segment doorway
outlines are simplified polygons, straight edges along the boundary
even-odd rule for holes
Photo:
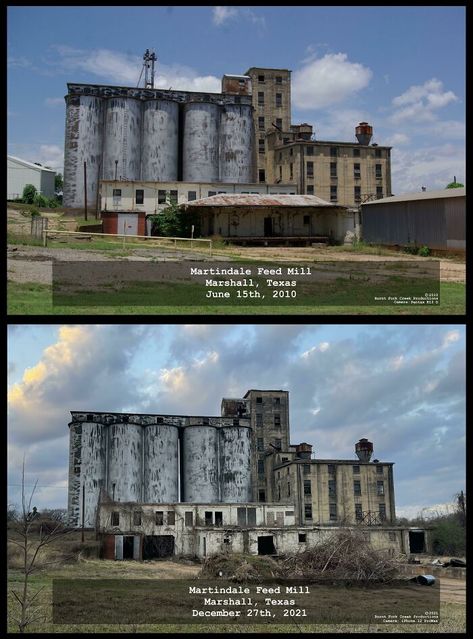
[[[123,539],[123,559],[125,560],[134,558],[134,536],[124,536]]]
[[[143,559],[156,559],[173,556],[174,552],[175,540],[173,535],[149,535],[144,537],[143,552]]]
[[[410,553],[416,554],[425,552],[425,535],[424,531],[409,531],[409,543]]]
[[[265,237],[269,237],[273,235],[273,221],[271,217],[265,217],[264,220],[264,235]]]
[[[274,544],[273,536],[258,536],[258,555],[276,555],[276,550]]]

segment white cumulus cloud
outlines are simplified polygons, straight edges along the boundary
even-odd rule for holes
[[[333,54],[329,53],[321,58],[310,61],[300,69],[294,72],[292,91],[295,106],[305,109],[315,109],[324,108],[334,104],[342,102],[359,91],[367,87],[372,76],[371,70],[361,64],[349,61],[347,55],[343,53]]]
[[[437,115],[435,111],[444,107],[453,102],[458,101],[458,97],[451,91],[444,91],[443,83],[439,80],[433,78],[420,85],[414,85],[410,87],[402,94],[396,97],[392,100],[392,104],[395,109],[391,117],[392,123],[398,123],[407,120],[423,122],[431,122],[437,120]]]
[[[213,9],[213,21],[215,25],[219,26],[225,23],[234,18],[238,15],[238,11],[236,7],[228,6],[215,6]]]

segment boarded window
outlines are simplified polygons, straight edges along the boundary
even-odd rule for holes
[[[175,512],[173,511],[168,511],[167,514],[167,524],[172,526],[175,525]]]
[[[284,526],[284,512],[277,512],[276,515],[276,524],[279,526]]]
[[[156,511],[156,517],[155,519],[156,525],[164,525],[164,512],[162,511]]]
[[[241,507],[237,507],[237,522],[238,526],[246,526],[246,508]]]
[[[270,526],[274,525],[275,523],[275,513],[270,511],[267,513],[266,520],[267,518],[267,525]]]
[[[193,512],[185,512],[185,525],[188,526],[193,526]]]
[[[119,512],[112,512],[111,515],[111,525],[114,526],[119,526]]]
[[[247,510],[248,524],[250,526],[256,526],[256,508],[248,508]]]
[[[141,512],[137,511],[136,510],[133,514],[133,525],[136,526],[141,526]]]

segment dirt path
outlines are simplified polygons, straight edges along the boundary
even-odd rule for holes
[[[442,602],[453,603],[466,604],[466,582],[458,579],[446,578],[441,577],[440,580],[440,596]]]

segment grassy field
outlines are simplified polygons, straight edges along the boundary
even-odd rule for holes
[[[81,306],[80,299],[73,305],[52,304],[52,287],[47,285],[8,282],[8,314],[18,314],[61,315],[68,314],[77,315],[90,314],[117,315],[204,314],[220,315],[231,314],[293,315],[300,314],[318,315],[331,314],[419,315],[460,314],[464,313],[465,303],[465,285],[460,283],[440,283],[440,304],[435,306],[371,306],[358,303],[364,298],[361,294],[358,300],[353,292],[346,289],[351,283],[338,283],[336,291],[332,292],[332,303],[295,306],[290,302],[276,306],[244,305],[233,306],[226,304],[216,304],[210,299],[208,304],[175,306],[173,300],[193,299],[192,285],[168,285],[167,293],[170,305],[153,305],[150,301],[157,290],[144,282],[115,291],[90,293],[85,304]],[[341,304],[348,294],[352,296],[353,305]],[[371,292],[369,286],[364,286],[360,292],[367,297]],[[110,295],[112,305],[103,304],[105,295]],[[162,296],[165,285],[161,285],[160,293]]]
[[[31,579],[31,593],[42,587],[44,588],[38,596],[38,604],[43,618],[30,626],[27,631],[38,633],[77,633],[118,632],[189,633],[266,632],[269,626],[262,624],[246,625],[228,624],[148,624],[144,625],[128,624],[52,624],[52,580],[56,578],[79,579],[118,579],[122,580],[137,579],[193,579],[199,570],[199,566],[181,564],[177,562],[135,562],[131,561],[115,562],[90,559],[48,568],[33,575]],[[348,624],[271,624],[270,629],[272,633],[293,633],[305,632],[320,633],[335,632],[339,633],[350,632],[431,632],[440,633],[465,631],[465,606],[461,604],[441,602],[440,624],[401,626],[397,624],[388,625]],[[15,615],[17,611],[12,589],[19,589],[22,575],[18,569],[10,569],[8,577],[8,603],[9,613]],[[18,631],[10,617],[9,624],[9,633]]]

